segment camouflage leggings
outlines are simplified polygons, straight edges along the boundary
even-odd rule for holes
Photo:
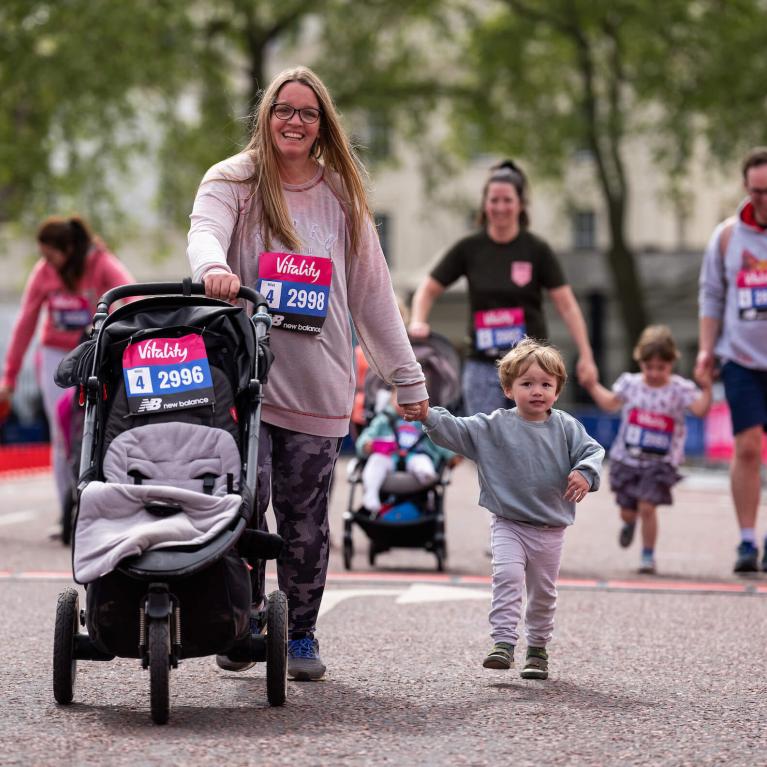
[[[329,550],[328,500],[334,466],[341,444],[341,439],[300,433],[261,423],[259,442],[257,504],[262,521],[271,498],[279,535],[286,542],[277,561],[278,586],[288,597],[289,617],[289,631],[292,637],[314,631],[326,580]],[[258,595],[262,588],[265,566],[263,562],[254,571],[254,595]]]

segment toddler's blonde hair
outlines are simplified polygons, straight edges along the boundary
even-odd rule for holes
[[[657,357],[666,362],[675,362],[679,357],[679,352],[669,327],[665,325],[650,325],[643,330],[633,352],[633,359],[638,362],[645,362],[653,358]]]
[[[559,351],[554,347],[537,341],[529,337],[525,337],[501,359],[498,365],[499,376],[502,387],[505,391],[510,388],[515,380],[524,374],[533,363],[537,363],[544,372],[556,378],[557,382],[557,395],[561,392],[567,379],[566,365]]]

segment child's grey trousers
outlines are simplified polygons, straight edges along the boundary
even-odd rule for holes
[[[539,526],[514,521],[493,515],[491,530],[492,562],[492,601],[489,616],[492,640],[516,645],[519,637],[518,628],[525,586],[527,593],[527,606],[525,618],[525,634],[528,646],[545,647],[552,637],[557,596],[556,585],[566,527]]]

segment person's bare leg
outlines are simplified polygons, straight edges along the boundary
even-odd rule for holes
[[[658,526],[657,519],[656,506],[646,501],[639,501],[639,515],[641,519],[641,533],[643,549],[650,549],[654,550],[657,538]]]
[[[761,483],[761,447],[763,430],[761,426],[754,426],[735,435],[734,453],[730,471],[731,490],[737,518],[740,529],[753,529],[756,525]]]
[[[622,508],[620,510],[621,519],[626,523],[636,523],[638,515],[637,510]]]

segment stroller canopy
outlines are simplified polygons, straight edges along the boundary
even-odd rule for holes
[[[421,339],[410,339],[415,356],[423,370],[431,404],[443,407],[451,411],[456,410],[461,402],[461,359],[459,354],[447,338],[432,332],[428,337]],[[378,393],[391,388],[370,369],[366,375],[364,394],[365,410],[369,418],[378,409],[376,405]]]

